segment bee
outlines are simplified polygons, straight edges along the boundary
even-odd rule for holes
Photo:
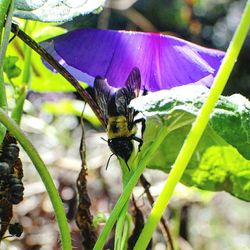
[[[94,93],[96,101],[100,109],[102,114],[102,118],[106,126],[108,138],[107,142],[113,154],[110,156],[115,155],[118,157],[122,158],[125,162],[130,171],[129,167],[127,163],[134,149],[133,140],[137,141],[139,144],[139,151],[143,142],[142,138],[136,137],[137,128],[136,124],[141,123],[142,125],[141,134],[142,136],[145,129],[145,118],[135,119],[135,116],[137,113],[133,108],[129,107],[131,100],[139,96],[141,88],[141,77],[140,72],[138,68],[134,68],[129,75],[124,87],[116,89],[110,86],[109,85],[106,80],[99,76],[95,77],[94,88]]]

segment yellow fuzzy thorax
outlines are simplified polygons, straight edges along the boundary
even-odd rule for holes
[[[137,130],[136,126],[133,126],[131,130],[128,129],[128,124],[127,120],[125,116],[111,116],[113,117],[109,117],[108,122],[107,128],[108,138],[111,139],[122,137],[128,137],[132,135],[136,134],[136,130]]]

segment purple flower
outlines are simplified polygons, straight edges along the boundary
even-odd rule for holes
[[[142,82],[142,86],[151,91],[155,91],[163,89],[169,89],[176,86],[191,84],[202,84],[210,87],[219,68],[225,53],[221,51],[205,48],[175,37],[153,33],[88,29],[80,29],[54,38],[50,40],[43,42],[42,46],[52,55],[79,80],[84,82],[93,87],[94,80],[97,75],[107,79],[108,83],[114,87],[119,87],[123,86],[129,74],[134,67],[138,67],[141,73]]]

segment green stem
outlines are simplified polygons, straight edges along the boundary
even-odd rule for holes
[[[224,88],[235,63],[241,48],[246,37],[250,26],[250,0],[249,0],[247,4],[240,23],[231,42],[213,85],[209,95],[192,127],[190,132],[181,150],[169,175],[164,187],[153,208],[146,224],[135,246],[134,250],[141,250],[146,248],[167,205],[173,193],[175,187],[180,180],[187,165],[207,125],[211,113],[216,103]]]
[[[129,204],[129,199],[122,209],[120,214],[117,220],[115,232],[115,240],[114,249],[119,250],[123,249],[122,248],[123,241],[124,237],[123,238],[124,232],[125,219],[127,215],[127,211]],[[123,189],[127,184],[130,178],[133,173],[133,167],[130,172],[129,170],[128,172],[128,168],[124,160],[123,159],[119,159],[121,160],[119,161],[122,172]],[[131,162],[130,160],[129,162]]]
[[[22,146],[26,152],[29,156],[37,170],[46,188],[53,206],[58,223],[61,237],[62,249],[67,250],[72,249],[70,231],[69,233],[69,228],[63,205],[57,190],[49,173],[44,163],[40,157],[37,151],[18,126],[8,117],[4,111],[0,107],[0,121],[17,140]]]
[[[28,87],[24,86],[22,87],[21,87],[18,94],[18,98],[16,98],[16,102],[11,114],[11,118],[18,124],[20,124],[22,115],[23,113],[23,108],[24,104],[27,94],[27,88]]]
[[[131,169],[135,169],[133,175],[132,175],[124,189],[122,194],[118,200],[114,208],[99,237],[95,245],[94,250],[98,250],[103,249],[104,244],[114,225],[121,212],[121,211],[126,204],[130,196],[133,189],[146,166],[152,157],[163,141],[169,132],[168,128],[164,127],[162,127],[159,132],[159,135],[162,135],[156,138],[150,147],[148,147],[148,150],[145,150],[137,167]],[[135,161],[133,162],[136,162],[136,158]]]
[[[7,109],[7,101],[5,89],[3,74],[3,69],[1,65],[0,66],[0,108],[1,108],[6,111]],[[0,145],[1,145],[5,136],[6,130],[6,129],[0,122]]]
[[[3,68],[4,67],[0,66],[0,107],[6,111],[8,107],[7,102],[6,92],[5,88],[4,79],[3,72]],[[1,140],[0,143],[1,145]]]
[[[8,10],[9,6],[11,2],[11,0],[0,0],[0,41],[2,36],[2,32],[5,22],[5,17]],[[1,42],[0,44],[1,46]]]
[[[14,6],[13,2],[5,0],[0,0],[0,107],[4,109],[5,111],[8,109],[7,100],[4,81],[3,70],[3,61],[8,43],[8,39],[10,31],[9,26],[11,22],[13,10],[13,6]],[[4,138],[6,132],[6,128],[0,124],[0,144],[1,144]],[[1,40],[2,38],[2,31],[5,24],[5,30],[4,34],[3,41]],[[9,12],[7,17],[6,24],[5,23],[5,18],[8,11],[9,8]]]
[[[16,93],[14,94],[18,95],[18,99],[17,97],[16,100],[15,106],[12,112],[11,117],[19,124],[20,124],[23,111],[24,103],[26,98],[27,92],[29,89],[29,85],[31,81],[31,65],[32,49],[24,43],[23,52],[24,50],[24,59],[25,57],[22,73],[22,80],[21,87],[16,89]],[[36,24],[36,22],[30,22],[26,20],[25,23],[25,30],[29,29],[30,32],[33,32],[35,28]],[[27,25],[30,24],[29,26]]]
[[[25,42],[24,45],[23,49],[24,53],[24,57],[25,59],[22,77],[22,82],[25,86],[29,86],[28,85],[30,81],[31,75],[30,77],[31,67],[31,62],[32,50]],[[26,20],[25,23],[24,31],[27,32],[27,29],[32,35],[32,33],[35,29],[37,22],[33,22]]]
[[[119,213],[119,217],[117,221],[115,233],[115,240],[114,249],[116,250],[120,250],[122,249],[121,245],[122,246],[124,230],[125,220],[127,215],[127,211],[129,204],[129,198],[126,203],[123,207],[120,214]]]
[[[3,65],[3,61],[8,44],[10,32],[11,32],[11,27],[12,19],[14,8],[14,1],[11,1],[10,7],[9,8],[8,13],[5,24],[5,30],[3,39],[2,44],[0,48],[0,65]]]
[[[122,239],[121,244],[121,248],[119,249],[123,250],[126,250],[127,248],[129,236],[131,225],[131,218],[127,212],[124,225],[124,230]]]

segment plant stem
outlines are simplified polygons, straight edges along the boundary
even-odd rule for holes
[[[3,70],[3,60],[8,43],[8,39],[10,30],[8,28],[9,22],[10,24],[12,17],[13,7],[14,3],[9,0],[0,0],[0,107],[4,109],[2,110],[7,110],[8,107],[4,81]],[[6,130],[6,128],[0,124],[0,144],[1,144],[4,138]],[[6,26],[3,41],[1,40],[2,38],[2,31],[5,24]],[[5,22],[5,18],[8,11],[9,8],[9,11],[7,18],[6,25]],[[10,6],[10,10],[9,7],[9,5]]]
[[[125,220],[127,215],[127,211],[129,204],[129,198],[126,203],[123,207],[119,215],[116,226],[115,235],[115,240],[114,249],[117,250],[122,250],[122,246],[124,230]]]
[[[23,85],[28,86],[30,82],[31,74],[31,62],[32,50],[25,42],[23,48],[24,54],[24,56],[25,60],[22,75],[22,84],[25,84]],[[31,34],[35,30],[36,24],[36,22],[29,22],[27,19],[25,22],[25,27],[24,29],[26,33],[27,29],[28,29]]]
[[[8,44],[9,37],[11,30],[12,17],[14,8],[14,1],[11,1],[10,7],[9,8],[8,13],[5,24],[5,30],[3,39],[2,44],[0,48],[0,65],[3,65],[3,61],[6,51]]]
[[[15,106],[11,114],[11,117],[18,123],[16,124],[20,124],[23,112],[24,103],[28,92],[31,80],[31,62],[32,50],[28,45],[24,43],[23,49],[24,53],[24,59],[25,57],[22,73],[22,81],[20,86],[22,86],[20,88],[16,88],[15,94],[17,95]],[[35,29],[36,23],[37,22],[29,22],[27,19],[25,22],[25,30],[29,28],[30,32],[31,32]]]
[[[0,0],[0,41],[2,36],[2,32],[5,22],[5,17],[8,10],[9,6],[11,2],[11,0]],[[1,46],[1,42],[0,44]]]
[[[26,86],[22,86],[19,91],[18,96],[16,99],[15,107],[13,109],[11,114],[11,118],[18,124],[20,124],[22,115],[23,113],[23,108],[24,104],[27,94],[27,88]]]
[[[124,233],[125,219],[127,215],[127,212],[129,204],[129,198],[127,202],[125,205],[124,205],[119,216],[117,220],[115,232],[115,238],[114,249],[117,250],[122,250],[122,246],[123,238]],[[123,159],[119,159],[121,160],[119,161],[122,172],[123,189],[127,184],[130,178],[133,173],[133,168],[129,171],[128,172],[128,167],[124,160]]]
[[[131,217],[127,212],[124,224],[123,237],[121,243],[121,248],[119,249],[123,250],[126,250],[127,248],[129,236],[131,226],[131,222],[132,218]]]
[[[241,48],[246,37],[250,26],[250,0],[249,0],[244,11],[241,21],[231,42],[221,66],[216,77],[212,88],[209,95],[192,127],[190,132],[184,143],[182,148],[169,175],[164,187],[153,208],[146,224],[135,246],[134,250],[141,250],[146,248],[155,229],[173,193],[175,187],[180,180],[187,165],[207,125],[211,113],[216,103],[224,88],[235,63]]]
[[[159,130],[159,135],[148,149],[144,151],[140,161],[137,167],[133,166],[132,165],[132,169],[134,169],[134,172],[124,189],[122,194],[119,198],[114,208],[100,235],[99,236],[94,248],[94,250],[98,250],[103,249],[103,247],[107,238],[122,210],[129,198],[134,187],[149,161],[152,157],[165,138],[169,132],[169,128],[163,127]],[[136,160],[136,158],[134,162],[138,162]]]
[[[63,205],[57,190],[49,173],[44,163],[38,153],[34,147],[18,126],[8,117],[4,111],[0,107],[0,121],[17,140],[22,146],[30,158],[37,170],[45,186],[48,193],[54,209],[56,217],[58,222],[62,245],[62,249],[67,250],[72,249],[70,231],[69,233],[69,228]]]
[[[0,108],[1,108],[6,111],[7,109],[7,101],[5,89],[4,82],[3,73],[3,69],[1,65],[0,66]],[[0,145],[1,145],[5,136],[6,130],[6,129],[0,122]]]
[[[161,222],[160,226],[161,230],[166,242],[167,243],[169,244],[169,248],[170,250],[174,250],[174,245],[173,240],[171,235],[170,230],[167,224],[167,222],[164,217],[165,216],[162,216],[160,222]],[[150,202],[151,207],[153,207],[155,202],[154,199],[154,198],[151,193],[149,187],[150,189],[150,184],[147,180],[143,174],[140,177],[140,182],[143,187],[147,197],[149,204]]]

